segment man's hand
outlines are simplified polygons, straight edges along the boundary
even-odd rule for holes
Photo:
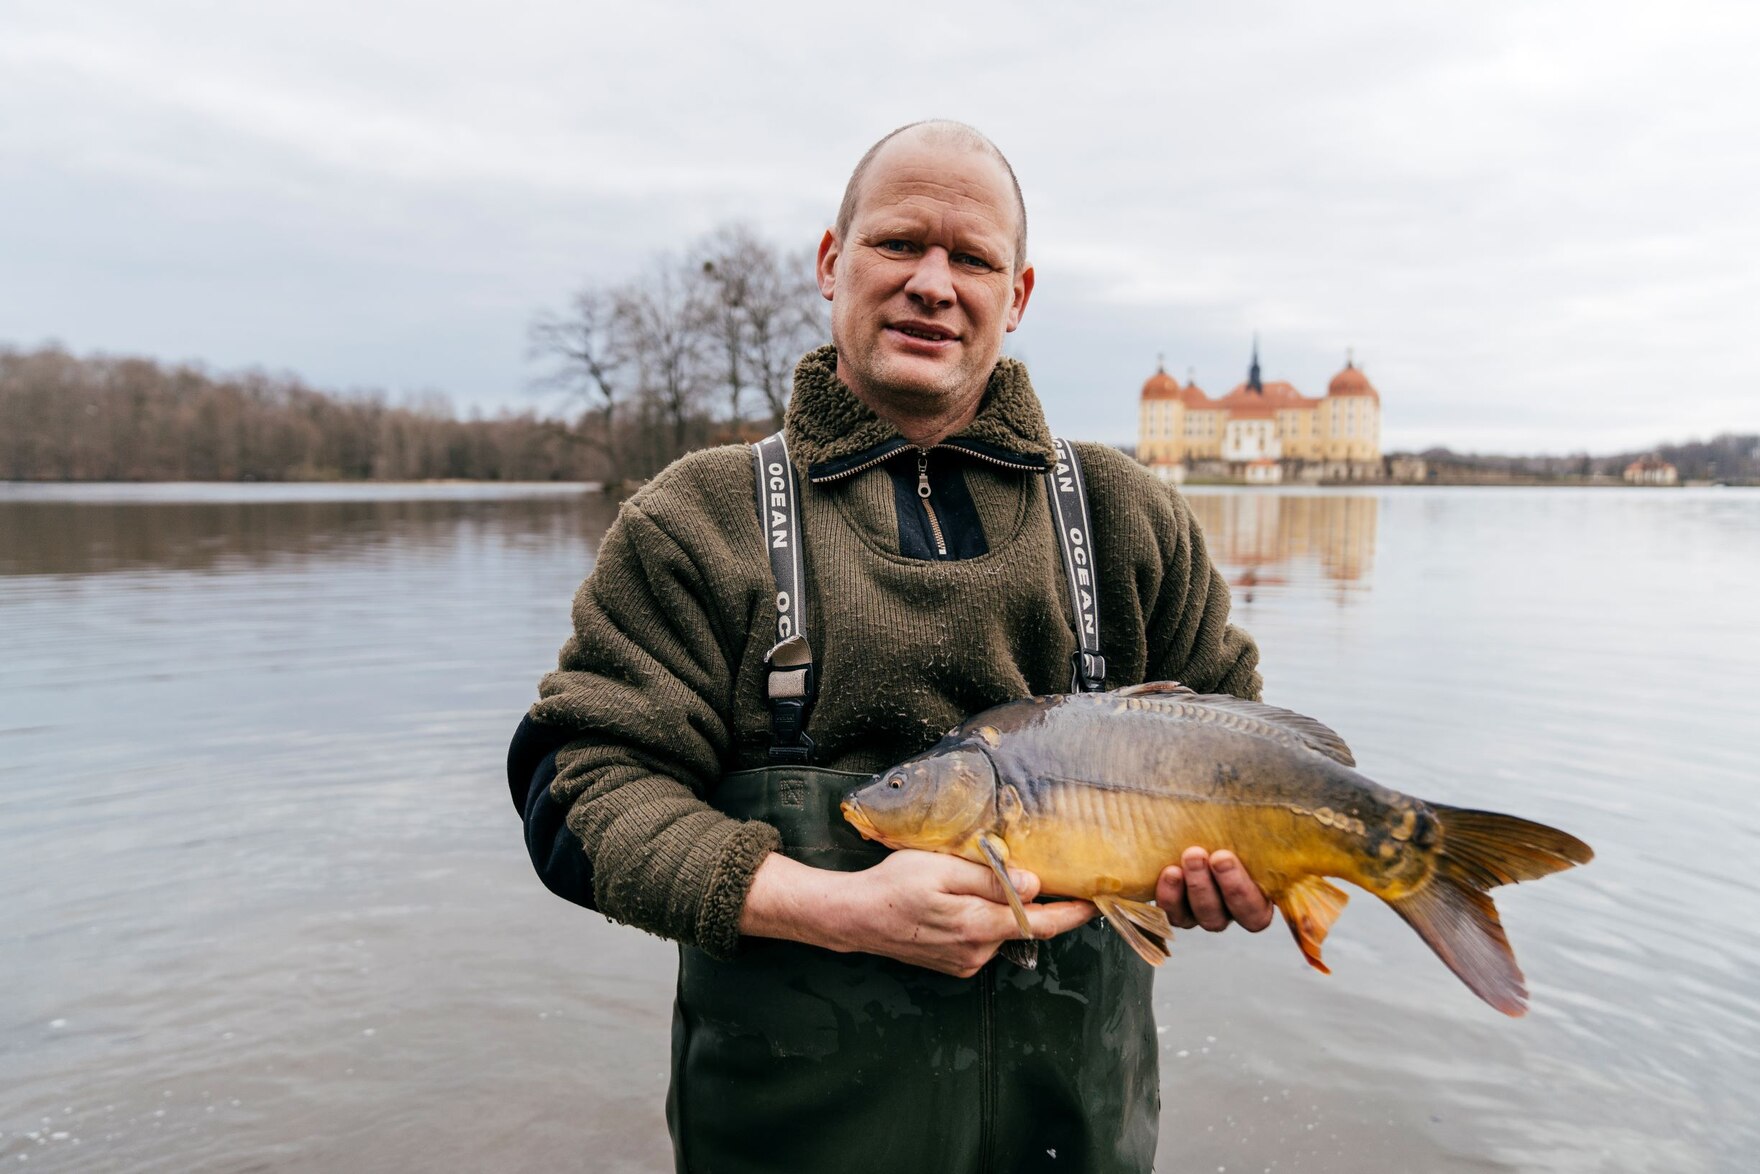
[[[774,853],[759,867],[742,913],[741,930],[748,935],[796,940],[836,950],[873,953],[959,977],[971,977],[992,957],[1003,942],[1020,938],[1019,926],[994,873],[988,868],[952,856],[902,849],[871,868],[853,874],[811,868]],[[1051,938],[1086,923],[1098,913],[1086,900],[1026,906],[1035,938]],[[1022,901],[1030,903],[1039,891],[1039,879],[1029,871],[1009,870]]]
[[[1231,851],[1223,850],[1209,856],[1201,847],[1187,847],[1179,864],[1166,867],[1158,878],[1156,902],[1174,926],[1187,929],[1199,926],[1216,933],[1235,921],[1251,932],[1259,932],[1271,923],[1274,908]]]

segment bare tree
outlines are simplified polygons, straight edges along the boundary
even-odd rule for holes
[[[637,373],[639,392],[659,407],[672,431],[667,461],[688,451],[691,417],[707,381],[704,371],[706,306],[703,288],[692,269],[662,257],[648,275],[615,291],[616,318],[624,330]]]
[[[781,427],[796,361],[802,353],[827,335],[818,307],[823,304],[814,278],[811,257],[786,257],[745,224],[723,225],[699,240],[695,249],[709,293],[708,329],[720,359],[730,406],[730,423],[736,430],[743,421],[740,393],[751,386],[760,392],[774,428]]]
[[[703,313],[707,333],[720,360],[729,407],[728,423],[736,430],[742,421],[741,400],[749,341],[749,303],[753,286],[768,249],[744,224],[727,224],[700,239],[694,251],[700,258],[700,274],[704,286]]]
[[[770,413],[773,428],[782,428],[796,363],[804,352],[829,339],[829,326],[814,272],[813,253],[783,258],[772,252],[768,264],[762,268],[747,301],[750,348],[749,362]]]
[[[643,272],[622,285],[591,285],[576,295],[566,313],[540,315],[529,328],[530,354],[551,364],[537,385],[561,389],[590,404],[587,444],[606,455],[614,479],[649,474],[695,445],[743,436],[752,392],[759,394],[771,428],[781,427],[798,356],[827,336],[827,331],[810,255],[788,257],[746,225],[728,224],[695,241],[684,262],[657,255]],[[706,399],[712,391],[727,415],[718,428]]]
[[[623,480],[625,466],[617,434],[617,408],[626,395],[622,376],[629,363],[631,350],[626,337],[628,322],[620,312],[620,295],[590,287],[575,294],[567,315],[542,314],[533,322],[529,332],[529,356],[553,360],[553,369],[539,380],[540,385],[566,390],[589,402],[588,414],[598,416],[597,435],[576,433],[571,435],[601,452],[613,481]]]

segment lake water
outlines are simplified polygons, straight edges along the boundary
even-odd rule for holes
[[[506,739],[566,632],[569,601],[613,512],[602,498],[550,487],[0,487],[0,1167],[84,1171],[668,1170],[663,1114],[673,951],[664,943],[553,899],[532,876],[500,772]],[[1181,934],[1155,988],[1163,1042],[1163,1171],[1737,1171],[1760,1149],[1760,771],[1760,492],[1397,489],[1366,492],[1193,490],[1193,504],[1236,591],[1235,617],[1261,641],[1268,700],[1319,716],[1347,737],[1369,776],[1436,801],[1505,810],[1570,829],[1597,848],[1593,865],[1497,895],[1534,999],[1527,1019],[1507,1020],[1474,999],[1389,909],[1359,893],[1326,944],[1331,978],[1309,971],[1285,931]]]

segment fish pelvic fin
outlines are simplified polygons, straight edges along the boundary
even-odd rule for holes
[[[978,845],[996,876],[1015,916],[1023,938],[1029,940],[1035,937],[1019,894],[1009,876],[1006,864],[1008,853],[1007,844],[992,833],[986,831],[978,838]]]
[[[1433,804],[1429,806],[1441,826],[1436,869],[1429,882],[1416,891],[1389,903],[1479,998],[1506,1015],[1518,1017],[1526,1013],[1528,991],[1488,889],[1499,885],[1535,879],[1592,859],[1593,851],[1584,842],[1556,829],[1512,816]]]
[[[1277,897],[1276,903],[1303,955],[1314,968],[1325,974],[1331,973],[1321,956],[1321,946],[1331,927],[1348,902],[1348,894],[1322,877],[1308,876],[1296,882]]]
[[[1107,921],[1136,953],[1152,966],[1159,966],[1169,958],[1172,929],[1164,912],[1153,905],[1108,894],[1098,894],[1091,899]]]

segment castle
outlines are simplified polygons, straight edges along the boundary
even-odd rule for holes
[[[1376,480],[1382,479],[1379,394],[1351,358],[1331,381],[1325,397],[1306,397],[1285,381],[1262,382],[1255,339],[1248,379],[1220,398],[1212,399],[1192,381],[1183,386],[1162,367],[1142,386],[1137,458],[1162,478],[1179,482],[1194,476],[1259,483]]]

